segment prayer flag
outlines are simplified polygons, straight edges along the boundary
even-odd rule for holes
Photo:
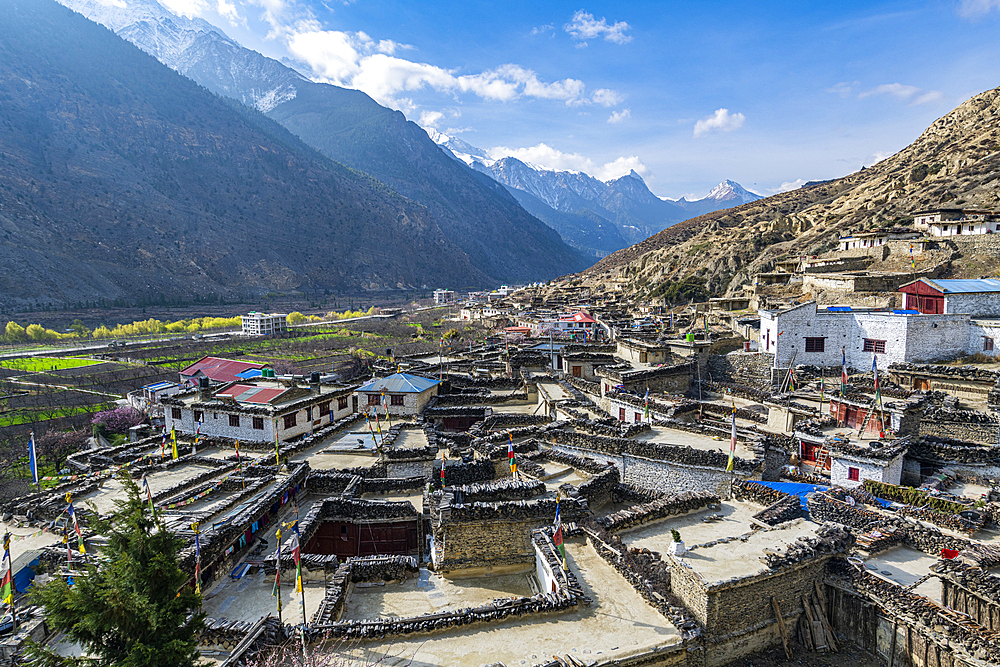
[[[911,269],[915,271],[915,262],[913,254],[913,246],[912,243],[909,247],[910,258],[911,262]]]
[[[441,475],[441,488],[444,489],[445,485],[445,471],[446,457],[446,453],[444,449],[442,449]]]
[[[734,460],[737,441],[736,418],[736,411],[734,403],[731,418],[732,423],[731,430],[731,438],[729,459],[727,464],[726,471],[731,472],[734,470]]]
[[[846,394],[846,390],[848,378],[846,367],[846,352],[842,347],[842,362],[841,385],[841,396],[844,396]]]
[[[148,482],[144,474],[142,480],[143,488],[145,489],[148,501],[150,508],[151,512],[155,517],[155,510],[152,497],[151,495],[151,491],[149,487]]]
[[[553,528],[553,543],[559,553],[565,568],[566,561],[565,548],[563,542],[563,536],[561,526],[561,516],[559,502],[557,497],[555,518]]]
[[[66,493],[66,499],[68,504],[68,508],[67,512],[73,523],[73,528],[78,537],[79,548],[80,554],[85,554],[85,547],[81,529],[80,528],[78,521],[72,502],[70,493]]]
[[[872,369],[874,378],[875,398],[876,401],[880,402],[881,398],[880,397],[879,376],[877,366],[877,357],[873,353],[873,365]]]
[[[172,459],[177,460],[179,457],[177,446],[177,442],[176,433],[175,427],[172,427],[171,430],[172,455]]]
[[[37,486],[39,482],[38,465],[34,433],[31,433],[29,440],[29,467],[32,475],[33,481]]]
[[[277,610],[279,614],[282,608],[280,592],[281,580],[280,581],[281,561],[281,532],[280,526],[276,533],[277,550],[276,569],[276,574],[274,584],[271,595],[277,598]]]
[[[509,443],[508,446],[508,454],[509,464],[512,476],[515,477],[517,476],[517,468],[514,450],[513,447],[512,433],[508,430]]]
[[[275,446],[276,466],[280,469],[281,464],[278,445],[279,441],[278,430],[278,423],[277,418],[274,422],[275,428]]]
[[[648,422],[649,416],[649,389],[647,386],[644,401],[644,417]]]
[[[201,595],[200,580],[200,537],[199,524],[195,521],[191,526],[195,533],[196,558],[195,567],[195,589],[197,594]]]
[[[296,568],[296,580],[295,593],[302,593],[302,579],[300,557],[300,547],[298,522],[296,521],[292,527],[292,553]]]
[[[13,602],[14,588],[10,569],[8,569],[2,580],[2,586],[0,586],[0,597],[4,603],[13,606]]]

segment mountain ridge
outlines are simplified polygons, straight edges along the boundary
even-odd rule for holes
[[[431,141],[423,129],[406,119],[402,113],[382,107],[363,92],[311,81],[287,66],[240,45],[219,31],[176,21],[176,16],[153,0],[130,0],[130,6],[143,8],[130,24],[128,10],[110,9],[94,0],[61,0],[66,5],[113,26],[141,49],[160,57],[164,63],[213,92],[255,107],[288,129],[301,140],[333,160],[370,175],[397,192],[425,207],[452,243],[458,246],[484,275],[496,283],[536,281],[583,269],[593,261],[566,243],[557,232],[527,212],[507,190],[456,163]]]
[[[419,289],[426,284],[447,284],[456,288],[492,286],[497,281],[457,245],[427,210],[368,175],[332,161],[259,112],[236,101],[214,95],[104,28],[49,0],[0,2],[0,128],[0,216],[0,306],[13,307],[123,299],[151,303],[167,298],[219,296],[255,297],[268,292]]]

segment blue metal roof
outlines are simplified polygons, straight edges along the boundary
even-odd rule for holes
[[[826,308],[828,312],[852,312],[852,306],[829,306]]]
[[[932,279],[923,278],[925,282],[946,294],[971,293],[1000,292],[1000,280],[996,279]]]
[[[384,389],[388,393],[421,393],[438,384],[440,381],[404,373],[397,373],[384,378],[371,380],[357,389],[358,392],[365,392],[369,393],[380,392]]]
[[[244,379],[249,379],[255,377],[261,377],[263,372],[259,369],[253,368],[255,369],[249,369],[245,371],[236,374],[237,377]]]
[[[172,382],[168,381],[162,381],[147,385],[142,388],[153,391],[157,391],[171,387],[178,386],[177,383]]]

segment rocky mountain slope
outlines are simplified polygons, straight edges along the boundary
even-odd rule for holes
[[[268,115],[308,144],[334,160],[373,176],[399,193],[426,207],[435,223],[493,283],[534,281],[582,269],[593,261],[567,245],[555,231],[523,209],[505,189],[451,159],[430,140],[425,131],[398,112],[382,107],[362,92],[310,81],[285,65],[241,46],[205,21],[184,19],[171,13],[154,0],[131,0],[122,7],[91,0],[61,0],[65,5],[106,26],[171,67],[214,92],[235,99]]]
[[[0,285],[0,306],[95,301],[176,299],[217,294],[247,296],[270,291],[394,289],[427,285],[488,286],[501,277],[480,265],[445,232],[426,208],[406,199],[370,177],[328,159],[255,110],[210,93],[102,27],[49,0],[0,0]]]
[[[1000,209],[1000,87],[973,97],[933,123],[912,145],[875,165],[843,178],[816,184],[682,222],[640,243],[609,256],[581,276],[596,286],[617,283],[629,294],[641,297],[686,295],[691,298],[731,292],[784,257],[818,254],[835,249],[840,235],[886,226],[910,226],[913,212],[935,206]],[[963,272],[979,273],[1000,269],[1000,257],[984,247],[978,254],[991,257],[959,258],[953,263],[953,277],[968,277]]]

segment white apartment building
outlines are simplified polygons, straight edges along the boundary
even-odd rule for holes
[[[274,313],[270,314],[252,312],[241,317],[243,334],[249,336],[268,336],[282,333],[288,331],[287,315]]]

